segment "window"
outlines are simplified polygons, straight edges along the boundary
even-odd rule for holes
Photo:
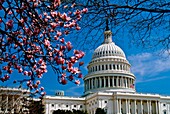
[[[51,104],[52,107],[54,107],[54,104]]]
[[[166,106],[166,104],[163,104],[163,106]]]
[[[106,82],[106,87],[108,87],[108,78],[107,76],[105,80]]]
[[[98,67],[98,68],[100,72],[100,64]]]
[[[84,106],[80,105],[80,109],[81,108]]]
[[[68,105],[65,106],[68,107]]]
[[[106,70],[108,70],[108,66],[106,64]]]
[[[102,87],[104,87],[104,79],[102,77]]]
[[[73,106],[76,108],[76,105]]]
[[[166,110],[165,111],[164,109],[163,114],[166,114]]]
[[[107,101],[104,102],[107,103]]]
[[[119,65],[117,65],[117,69],[119,70]]]
[[[102,70],[104,70],[104,65],[102,65]]]
[[[112,82],[112,78],[110,78],[110,86],[112,87],[113,86]]]
[[[111,67],[112,65],[110,63],[110,71],[112,68]]]
[[[113,69],[115,69],[115,65],[113,65]]]

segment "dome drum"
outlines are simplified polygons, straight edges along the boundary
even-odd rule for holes
[[[122,90],[123,88],[124,92],[126,92],[126,88],[129,93],[129,90],[132,90],[133,92],[135,91],[134,84],[135,79],[134,78],[119,76],[98,76],[100,77],[95,77],[89,78],[84,81],[85,87],[85,93],[86,93],[99,90],[120,90],[120,89]]]

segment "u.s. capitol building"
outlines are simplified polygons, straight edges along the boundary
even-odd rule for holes
[[[63,92],[57,92],[58,96],[47,96],[44,98],[45,108],[45,114],[52,114],[56,110],[61,109],[66,110],[70,110],[74,109],[79,110],[86,110],[90,114],[95,114],[96,108],[102,108],[109,114],[170,114],[170,96],[164,96],[157,94],[145,94],[137,93],[135,89],[135,78],[134,74],[130,70],[131,66],[126,57],[122,49],[116,45],[112,40],[112,33],[108,28],[104,33],[104,40],[103,44],[98,47],[94,52],[91,62],[87,65],[88,70],[88,74],[84,78],[84,97],[68,97],[63,95],[62,96]]]

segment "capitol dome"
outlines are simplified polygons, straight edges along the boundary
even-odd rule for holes
[[[130,64],[126,58],[125,54],[121,48],[115,44],[112,40],[112,33],[110,30],[106,30],[104,33],[104,42],[97,48],[95,50],[91,60],[87,67],[88,69],[88,74],[84,77],[85,93],[86,94],[93,93],[98,91],[113,92],[119,92],[117,91],[126,92],[135,92],[134,81],[135,83],[135,76],[131,73],[130,69],[131,65]]]
[[[100,45],[94,52],[94,53],[92,58],[94,59],[95,58],[107,56],[113,56],[124,57],[125,59],[125,55],[122,49],[116,45],[115,44],[114,42],[110,42],[112,43],[104,44]]]

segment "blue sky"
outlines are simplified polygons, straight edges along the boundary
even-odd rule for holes
[[[170,82],[170,58],[167,53],[161,54],[161,53],[160,49],[155,52],[152,51],[154,50],[145,50],[140,47],[136,47],[132,45],[130,47],[128,41],[122,41],[124,42],[114,39],[113,40],[116,44],[117,45],[122,48],[122,49],[125,53],[127,58],[129,61],[131,65],[131,69],[132,73],[134,73],[136,77],[136,81],[135,85],[136,87],[136,91],[140,93],[154,93],[165,95],[170,95],[170,90],[169,86]],[[54,95],[57,90],[64,90],[66,96],[79,96],[83,95],[84,87],[83,80],[81,80],[81,84],[78,86],[71,82],[66,85],[62,85],[57,82],[57,77],[55,73],[50,69],[48,69],[48,71],[43,77],[41,83],[45,88],[46,91],[48,95]],[[86,75],[87,73],[87,68],[86,68],[91,59],[94,50],[90,50],[86,52],[86,56],[82,59],[85,63],[83,67],[82,68],[83,74]],[[0,82],[0,85],[7,86],[12,86],[12,87],[16,86],[16,84],[12,84],[12,80],[11,80],[4,83]],[[18,77],[18,75],[14,73],[13,75],[12,73],[11,79],[15,78],[13,77]]]
[[[125,42],[117,41],[118,42],[115,41],[116,44],[122,48],[125,53],[127,58],[129,61],[131,65],[131,69],[132,73],[134,73],[136,77],[136,81],[135,85],[136,87],[136,91],[140,93],[149,93],[165,95],[170,95],[170,90],[169,86],[170,80],[170,58],[166,55],[169,55],[167,53],[161,54],[160,50],[155,51],[154,53],[152,49],[147,51],[139,47],[140,48],[138,48],[134,46],[129,46],[129,43]],[[49,79],[49,76],[53,77],[52,72],[46,74],[47,76],[43,78],[48,78],[42,81],[44,84],[48,94],[53,95],[54,95],[55,91],[58,90],[63,90],[65,91],[65,95],[72,96],[79,96],[83,95],[84,87],[83,81],[82,79],[82,83],[78,86],[72,83],[63,86],[63,85],[58,84],[56,79],[52,80],[53,79]],[[83,59],[85,63],[83,67],[82,66],[83,74],[86,75],[87,73],[87,68],[86,68],[91,59],[94,50],[89,50],[91,51],[86,52],[86,56]],[[46,85],[46,83],[48,79],[49,81],[49,85],[48,82]]]

